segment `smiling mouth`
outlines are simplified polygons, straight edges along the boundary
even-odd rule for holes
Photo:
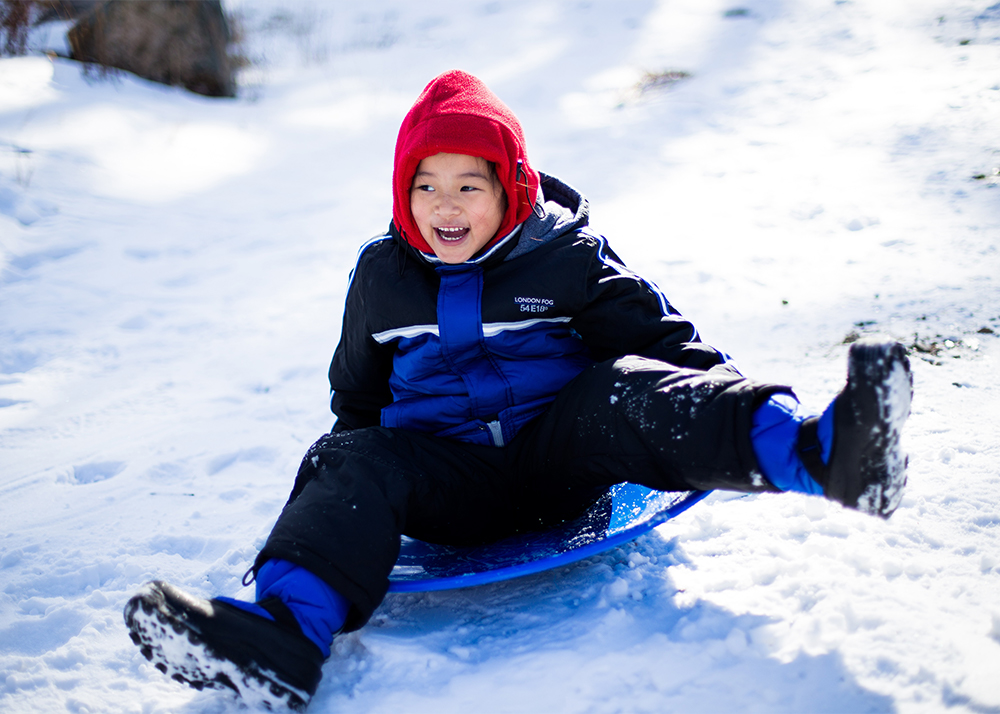
[[[467,227],[436,227],[435,230],[438,236],[442,242],[455,242],[459,241],[467,235],[470,229]]]

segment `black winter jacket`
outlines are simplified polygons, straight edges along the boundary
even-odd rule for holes
[[[632,353],[703,371],[727,363],[727,356],[701,342],[694,326],[679,314],[653,284],[628,270],[603,238],[587,229],[589,209],[585,197],[556,179],[543,174],[536,213],[484,255],[459,265],[446,265],[404,243],[393,229],[362,247],[347,295],[341,339],[330,366],[331,408],[338,418],[336,431],[380,424],[434,433],[474,443],[504,446],[527,421],[541,413],[564,385],[590,364]]]

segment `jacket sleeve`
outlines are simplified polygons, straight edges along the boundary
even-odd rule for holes
[[[335,351],[329,371],[331,391],[331,409],[337,417],[334,432],[380,425],[381,409],[392,402],[389,380],[392,368],[393,345],[380,345],[373,337],[368,324],[368,303],[372,287],[364,274],[363,263],[359,262],[351,281],[346,300],[340,341]]]
[[[654,285],[627,269],[602,238],[593,238],[598,243],[586,277],[585,307],[573,320],[571,325],[583,339],[594,358],[600,361],[628,354],[632,354],[661,360],[677,366],[701,370],[723,367],[736,372],[735,366],[730,364],[726,355],[702,342],[694,325],[679,314]]]

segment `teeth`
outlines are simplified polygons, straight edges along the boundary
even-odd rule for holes
[[[436,230],[442,240],[451,241],[456,241],[464,237],[469,231],[468,227],[437,227]]]

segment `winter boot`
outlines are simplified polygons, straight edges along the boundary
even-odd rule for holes
[[[257,603],[275,619],[268,619],[222,601],[196,598],[165,582],[155,581],[145,585],[126,605],[124,615],[132,640],[159,670],[176,680],[199,690],[206,688],[231,688],[248,704],[274,709],[286,707],[303,710],[315,692],[321,678],[322,654],[315,644],[303,635],[293,615],[281,601],[275,598]]]
[[[828,461],[821,459],[822,447],[819,434],[819,423],[825,417],[812,417],[804,421],[799,432],[798,446],[799,454],[809,473],[822,488],[826,497],[863,512],[888,518],[899,505],[906,480],[905,472],[907,460],[900,447],[900,432],[909,413],[912,394],[912,376],[904,347],[898,342],[869,338],[852,343],[849,353],[847,384],[828,409],[832,409],[832,445]]]

